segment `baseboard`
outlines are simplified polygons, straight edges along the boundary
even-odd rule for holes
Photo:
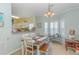
[[[7,54],[10,55],[11,55],[15,53],[20,50],[21,50],[21,48],[17,48],[19,49],[16,49],[12,51],[9,53]]]

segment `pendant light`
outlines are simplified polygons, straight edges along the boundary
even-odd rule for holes
[[[49,17],[51,17],[55,15],[55,12],[54,14],[53,9],[52,11],[50,7],[50,3],[49,1],[48,7],[48,11],[44,13],[44,16]]]

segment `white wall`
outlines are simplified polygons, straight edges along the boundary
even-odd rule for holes
[[[73,8],[69,9],[63,13],[60,17],[60,20],[65,22],[65,38],[68,38],[68,33],[70,28],[72,28],[76,29],[76,37],[75,38],[79,40],[79,7],[75,7],[77,8]],[[64,40],[64,39],[63,38],[63,40]]]
[[[0,12],[4,12],[3,13],[4,20],[3,18],[4,22],[4,27],[0,27],[0,54],[6,54],[7,52],[7,44],[6,44],[8,40],[7,41],[8,37],[12,36],[11,35],[11,4],[4,3],[0,3]],[[8,42],[8,44],[9,44],[9,43]]]
[[[20,38],[21,40],[21,34],[13,34],[12,31],[12,24],[11,11],[11,4],[9,3],[0,3],[0,12],[3,12],[5,14],[3,15],[4,17],[3,21],[4,19],[4,27],[0,27],[0,54],[7,54],[11,52],[20,47],[21,47],[21,43]]]

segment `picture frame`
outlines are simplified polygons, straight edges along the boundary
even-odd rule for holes
[[[0,27],[3,27],[4,25],[3,14],[4,13],[0,12]]]
[[[12,32],[15,33],[27,32],[31,32],[35,31],[35,26],[34,21],[32,17],[28,18],[17,18],[19,19],[12,18]],[[31,25],[31,29],[30,27]]]

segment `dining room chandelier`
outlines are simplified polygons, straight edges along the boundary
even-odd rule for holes
[[[50,6],[51,7],[49,2],[48,7],[48,11],[44,13],[44,16],[49,17],[51,17],[55,15],[56,14],[52,11],[54,10],[51,10]]]

